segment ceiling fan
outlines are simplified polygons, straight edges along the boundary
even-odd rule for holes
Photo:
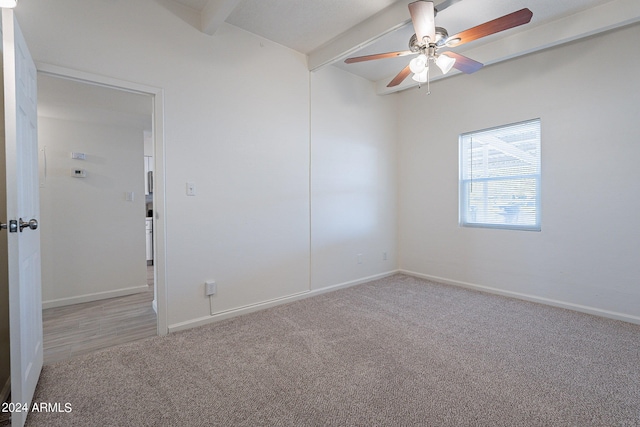
[[[465,56],[449,51],[438,53],[442,49],[453,48],[480,38],[528,23],[534,14],[527,8],[522,9],[453,35],[449,36],[446,29],[435,26],[435,14],[462,0],[446,0],[435,7],[432,1],[417,0],[408,5],[415,33],[409,40],[409,50],[347,58],[344,62],[348,64],[373,60],[418,54],[386,87],[393,87],[398,85],[413,73],[412,79],[420,83],[428,82],[429,76],[429,61],[434,62],[445,74],[450,71],[452,67],[469,74],[479,70],[483,64]]]

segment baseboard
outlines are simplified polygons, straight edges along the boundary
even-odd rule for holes
[[[390,276],[399,272],[397,270],[386,272],[342,283],[321,288],[297,293],[286,296],[228,310],[217,313],[213,315],[201,317],[196,319],[169,325],[168,329],[169,333],[180,331],[212,323],[250,313],[285,304],[299,300],[319,295],[340,289],[346,288]]]
[[[52,308],[76,304],[118,297],[125,296],[148,291],[149,287],[146,284],[142,286],[121,289],[115,290],[82,295],[73,297],[43,301],[42,306],[43,309]]]
[[[607,318],[624,321],[629,323],[640,324],[640,317],[606,310],[542,297],[516,292],[460,281],[415,272],[406,270],[399,270],[400,273],[440,283],[452,285],[485,292],[514,298],[529,301],[576,311]]]

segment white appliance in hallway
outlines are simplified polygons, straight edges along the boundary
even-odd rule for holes
[[[154,254],[153,247],[153,172],[154,168],[153,145],[152,131],[144,131],[144,178],[145,182],[146,224],[146,257],[147,265],[153,265]]]
[[[153,265],[153,221],[151,217],[146,217],[146,255],[147,265]]]

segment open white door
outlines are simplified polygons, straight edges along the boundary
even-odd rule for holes
[[[39,215],[39,206],[37,132],[37,102],[36,69],[12,10],[2,9],[2,37],[4,85],[7,217],[8,247],[11,386],[11,401],[29,407],[31,402],[43,364],[43,346],[41,290],[40,232],[37,226]],[[12,426],[23,426],[27,416],[27,412],[13,412],[12,417]]]

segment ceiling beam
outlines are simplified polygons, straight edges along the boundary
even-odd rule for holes
[[[201,13],[201,31],[213,36],[218,29],[230,15],[240,2],[240,0],[209,0]]]
[[[401,1],[393,4],[341,34],[333,40],[309,53],[308,58],[308,66],[310,71],[314,71],[326,65],[330,64],[346,57],[356,51],[372,43],[381,37],[401,27],[410,22],[410,19],[407,7],[409,1]]]
[[[531,28],[474,48],[461,49],[456,51],[483,63],[489,65],[556,46],[635,23],[640,22],[640,2],[636,0],[614,0],[598,6],[540,25]],[[390,76],[375,83],[377,95],[383,95],[408,89],[418,85],[410,78],[405,79],[402,84],[392,88],[385,87],[394,76]],[[460,73],[454,70],[444,76],[435,69],[431,81],[437,80]]]
[[[364,21],[341,34],[329,42],[308,54],[308,66],[310,71],[314,71],[324,66],[338,61],[371,44],[380,38],[389,33],[410,24],[411,20],[407,4],[416,0],[404,0],[396,2]],[[460,0],[450,0],[440,1],[436,0],[436,10],[439,3],[448,3],[453,4]]]

